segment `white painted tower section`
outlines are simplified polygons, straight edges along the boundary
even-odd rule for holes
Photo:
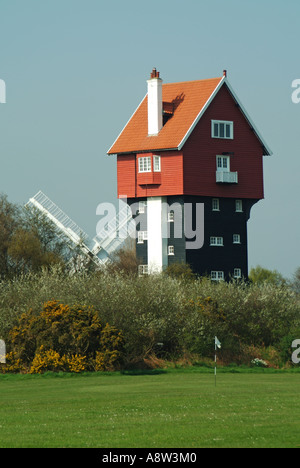
[[[157,135],[163,126],[163,115],[162,92],[162,80],[159,76],[159,72],[156,71],[156,69],[153,69],[150,80],[147,81],[148,85],[148,135]]]
[[[167,205],[165,197],[147,197],[147,216],[148,246],[148,272],[151,273],[161,272],[167,265],[167,223]]]

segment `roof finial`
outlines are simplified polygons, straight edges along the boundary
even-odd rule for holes
[[[227,77],[227,70],[223,70],[223,76],[226,77]]]

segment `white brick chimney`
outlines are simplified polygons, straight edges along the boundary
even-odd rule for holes
[[[163,125],[163,119],[162,96],[162,80],[159,76],[159,72],[154,68],[150,76],[150,80],[147,80],[148,86],[148,135],[157,135],[161,129]]]

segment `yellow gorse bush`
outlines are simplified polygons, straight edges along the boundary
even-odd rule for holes
[[[95,370],[112,370],[119,366],[123,356],[124,340],[122,332],[108,323],[103,327],[97,311],[92,307],[78,305],[70,306],[53,300],[45,303],[41,311],[37,314],[31,309],[20,317],[19,322],[11,331],[9,337],[9,345],[12,350],[8,364],[2,368],[2,372],[16,372],[26,370],[31,373],[41,373],[47,371],[81,372]]]

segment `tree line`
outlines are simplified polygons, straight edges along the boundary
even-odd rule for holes
[[[87,271],[93,270],[94,266],[90,259],[82,260],[82,255],[79,248],[75,248],[70,242],[45,215],[38,210],[18,205],[8,201],[7,195],[0,193],[0,279],[10,279],[22,274],[40,271],[44,268],[50,268],[56,265],[68,270],[76,271],[83,268]],[[276,270],[268,269],[258,266],[250,270],[249,279],[251,283],[262,283],[266,282],[275,285],[287,285],[300,294],[300,266],[295,272],[292,279],[286,279]],[[111,263],[108,267],[108,272],[112,273],[121,271],[130,274],[137,274],[139,260],[136,258],[134,242],[127,242],[118,252],[113,255]],[[167,268],[165,273],[172,277],[191,279],[196,277],[189,266],[174,264]]]

